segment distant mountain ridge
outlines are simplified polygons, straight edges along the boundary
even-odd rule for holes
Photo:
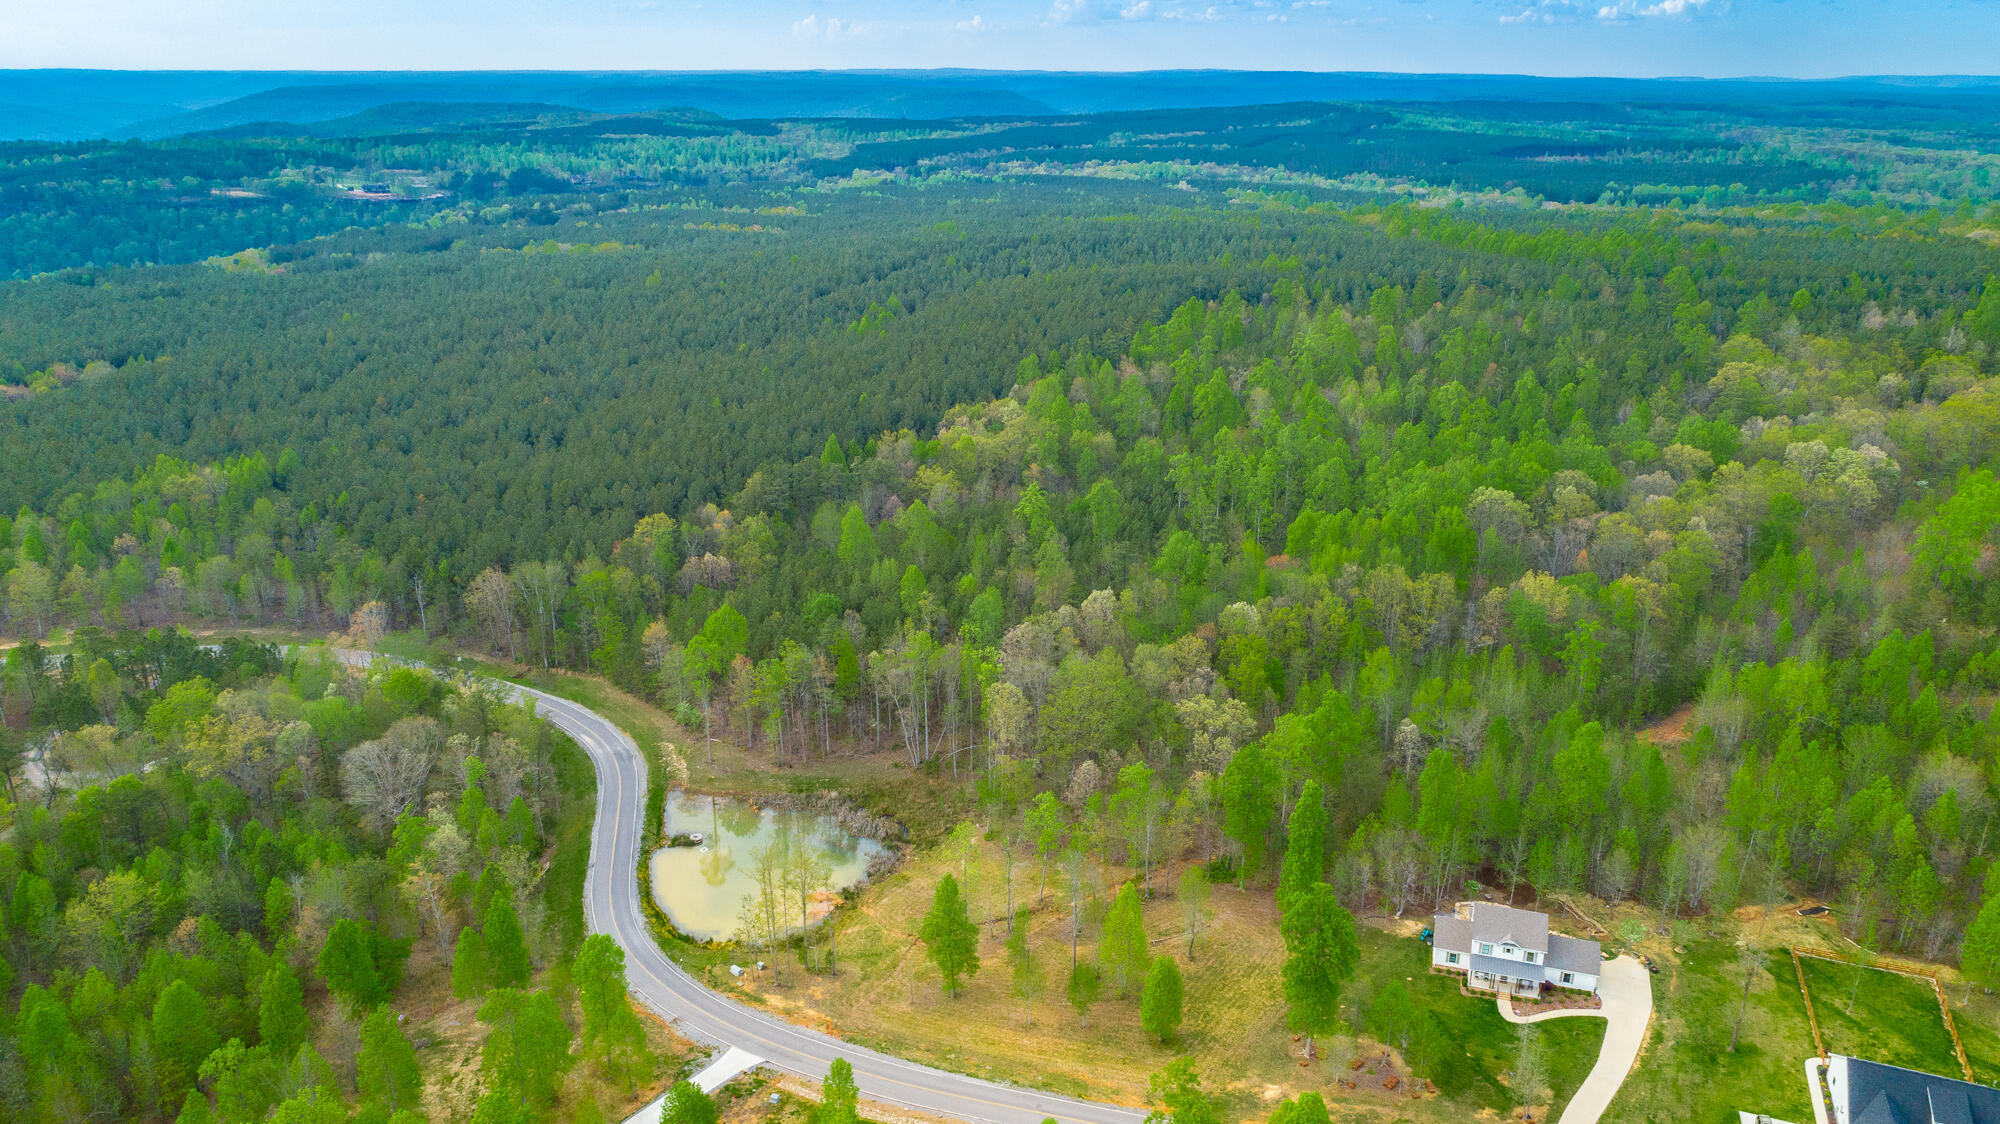
[[[614,72],[265,72],[0,70],[0,140],[154,139],[256,125],[309,125],[362,115],[385,106],[414,103],[540,106],[594,113],[632,113],[688,108],[734,119],[834,117],[933,119],[978,116],[1060,115],[1125,110],[1212,107],[1303,101],[1692,101],[1752,99],[1791,102],[1869,98],[1926,101],[2000,98],[2000,79],[1976,76],[1847,78],[1834,80],[1549,78],[1491,75],[1206,71],[1103,73],[968,71]]]

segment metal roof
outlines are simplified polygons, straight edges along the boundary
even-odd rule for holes
[[[1470,958],[1472,970],[1495,976],[1504,976],[1511,980],[1525,979],[1539,983],[1546,977],[1541,965],[1473,954]]]

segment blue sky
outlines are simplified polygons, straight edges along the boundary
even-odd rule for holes
[[[1197,68],[1494,72],[1575,75],[1827,76],[1870,73],[1993,73],[2000,70],[2000,0],[1119,0],[258,0],[0,0],[0,67],[304,69],[669,69],[951,67],[1094,70]]]

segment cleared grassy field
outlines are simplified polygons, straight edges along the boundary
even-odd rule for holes
[[[1813,1119],[1801,1064],[1815,1049],[1789,956],[1779,949],[1768,955],[1763,966],[1751,972],[1748,1004],[1744,1005],[1744,975],[1734,923],[1724,921],[1718,935],[1684,923],[1676,926],[1671,944],[1683,950],[1673,955],[1666,940],[1646,949],[1663,968],[1654,978],[1655,1016],[1651,1033],[1637,1067],[1603,1119],[1614,1123],[1684,1121],[1690,1124],[1735,1124],[1740,1109],[1795,1121]],[[1728,1047],[1740,1010],[1743,1027],[1734,1051]]]
[[[1042,989],[1029,1001],[1017,993],[1005,954],[1009,880],[1003,851],[989,840],[967,858],[933,851],[918,854],[893,876],[868,889],[837,922],[838,975],[814,977],[788,961],[749,986],[769,1007],[862,1043],[947,1068],[1123,1103],[1141,1103],[1150,1075],[1182,1051],[1193,1057],[1208,1086],[1224,1098],[1231,1119],[1261,1118],[1279,1098],[1314,1089],[1326,1097],[1337,1119],[1454,1121],[1513,1107],[1505,1076],[1516,1058],[1518,1033],[1500,1018],[1492,1000],[1464,997],[1450,981],[1427,974],[1428,951],[1415,939],[1362,928],[1362,965],[1349,989],[1353,999],[1387,979],[1400,979],[1467,1052],[1462,1081],[1442,1095],[1409,1096],[1407,1067],[1380,1065],[1384,1046],[1347,1037],[1321,1044],[1320,1058],[1303,1065],[1300,1045],[1286,1029],[1279,980],[1284,954],[1269,888],[1215,885],[1190,959],[1185,906],[1167,889],[1177,872],[1159,872],[1144,915],[1154,954],[1175,955],[1186,978],[1185,1020],[1175,1041],[1163,1046],[1140,1028],[1135,996],[1119,996],[1110,985],[1084,1021],[1066,1001],[1064,987],[1072,961],[1066,874],[1052,866],[1047,896],[1038,895],[1040,863],[1019,857],[1012,873],[1013,902],[1030,905],[1030,946],[1042,968]],[[938,877],[947,872],[966,877],[973,917],[982,923],[981,968],[954,998],[945,998],[916,933]],[[1559,1107],[1595,1061],[1604,1026],[1596,1019],[1569,1019],[1537,1027]],[[1085,901],[1077,956],[1095,962],[1095,938],[1112,884],[1132,872],[1115,870],[1087,875],[1096,894]],[[1390,1071],[1403,1079],[1394,1093],[1379,1088]],[[1337,1085],[1341,1078],[1357,1078],[1358,1090]]]
[[[1802,958],[1822,1036],[1828,1051],[1955,1077],[1963,1075],[1931,983],[1894,972],[1806,957]]]

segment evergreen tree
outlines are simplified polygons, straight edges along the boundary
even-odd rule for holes
[[[1288,1005],[1287,1026],[1306,1035],[1306,1054],[1312,1056],[1312,1038],[1333,1032],[1339,1021],[1339,1000],[1344,981],[1352,975],[1359,962],[1358,938],[1353,916],[1339,904],[1331,886],[1319,882],[1295,898],[1281,920],[1281,931],[1288,953],[1282,969],[1283,994]]]
[[[1288,824],[1287,848],[1283,857],[1277,895],[1280,908],[1284,909],[1289,901],[1321,879],[1325,855],[1326,815],[1323,792],[1317,780],[1307,780]]]
[[[457,999],[469,999],[483,994],[490,986],[490,969],[484,938],[478,930],[468,926],[460,934],[455,946],[451,974],[452,992]]]
[[[288,1057],[307,1041],[311,1025],[303,1001],[303,987],[289,966],[281,961],[273,963],[266,973],[262,984],[259,1011],[259,1041],[277,1056]]]
[[[484,1049],[482,1067],[490,1087],[508,1091],[526,1105],[538,1110],[546,1109],[553,1102],[562,1077],[574,1060],[570,1052],[571,1032],[554,997],[544,992],[524,992],[507,987],[494,990],[478,1011],[479,1020],[491,1026]]]
[[[360,1046],[356,1056],[356,1084],[361,1095],[393,1112],[419,1105],[422,1079],[414,1048],[398,1023],[398,1017],[386,1007],[377,1007],[367,1018],[362,1027]]]
[[[390,990],[376,966],[375,945],[370,926],[350,918],[340,918],[331,928],[317,963],[319,973],[329,990],[341,998],[352,1013],[359,1014],[383,1001]]]
[[[608,934],[593,934],[585,938],[573,963],[572,973],[584,1022],[582,1036],[585,1053],[610,1058],[625,1054],[633,1055],[634,1067],[643,1063],[645,1052],[644,1030],[628,998],[623,951]]]
[[[1099,945],[1099,961],[1105,977],[1121,995],[1129,994],[1142,980],[1150,959],[1150,951],[1144,929],[1143,912],[1134,886],[1129,882],[1121,887],[1106,915]]]
[[[948,996],[956,993],[960,976],[974,974],[979,970],[978,947],[979,928],[969,919],[966,903],[960,893],[958,882],[951,874],[945,874],[936,887],[932,907],[922,923],[920,935],[940,973],[943,989]]]
[[[1068,1001],[1078,1012],[1081,1025],[1087,1025],[1088,1010],[1094,1005],[1101,993],[1102,977],[1096,966],[1086,962],[1079,962],[1073,966],[1069,976],[1066,991]]]
[[[1175,1034],[1183,1018],[1183,979],[1177,964],[1172,956],[1164,954],[1155,958],[1146,978],[1141,1000],[1141,1023],[1144,1029],[1164,1043]]]
[[[1961,970],[1968,982],[1991,988],[2000,984],[2000,891],[1988,897],[1965,932],[1960,951]]]
[[[514,988],[524,987],[530,979],[532,968],[524,935],[510,897],[500,897],[487,908],[482,927],[488,967],[493,987]]]
[[[175,979],[164,988],[154,1004],[151,1025],[153,1047],[156,1053],[162,1102],[169,1104],[179,1102],[193,1085],[202,1062],[220,1043],[208,1002],[186,979]]]

